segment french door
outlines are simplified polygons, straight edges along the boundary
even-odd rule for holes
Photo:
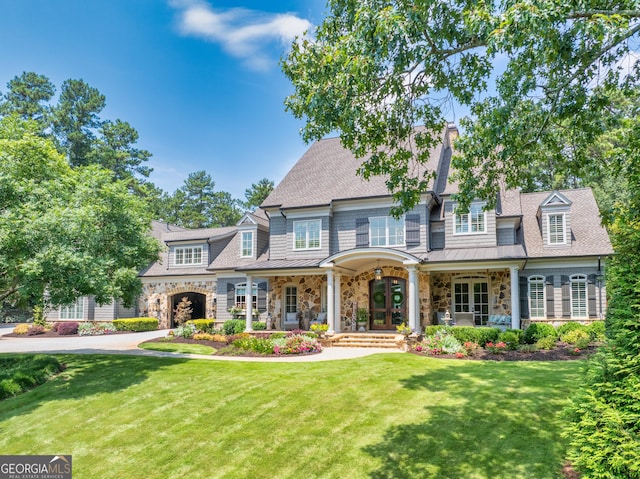
[[[389,277],[385,277],[380,280],[372,280],[370,283],[370,329],[377,330],[395,330],[396,326],[401,324],[405,321],[406,315],[406,282],[403,278]]]
[[[474,321],[476,325],[486,325],[489,317],[489,295],[488,282],[483,279],[462,279],[454,282],[453,286],[454,290],[454,313],[465,312],[472,312],[474,315]]]

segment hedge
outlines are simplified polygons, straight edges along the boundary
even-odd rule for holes
[[[214,329],[215,325],[215,319],[196,319],[187,321],[187,324],[193,324],[196,328],[199,331],[207,333],[211,333]]]
[[[431,336],[440,330],[448,330],[462,345],[466,342],[474,342],[484,347],[487,342],[495,342],[498,340],[501,330],[498,328],[464,326],[454,326],[450,327],[441,325],[435,326],[426,326],[424,336]]]
[[[135,318],[117,319],[113,320],[113,324],[118,331],[130,331],[134,332],[151,331],[158,329],[158,318],[151,318],[143,317],[141,318]]]
[[[246,327],[246,320],[240,319],[231,319],[233,320],[228,320],[224,322],[223,327],[223,331],[225,335],[230,336],[235,334],[239,334],[245,331]]]

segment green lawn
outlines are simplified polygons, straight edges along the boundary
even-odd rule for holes
[[[141,349],[180,353],[191,354],[210,355],[216,352],[214,348],[206,345],[186,343],[159,342],[151,342],[143,343],[139,345]]]
[[[3,454],[73,454],[73,478],[335,478],[542,479],[559,477],[566,446],[560,437],[558,413],[578,380],[582,362],[506,363],[432,359],[411,355],[387,354],[354,360],[317,363],[255,363],[124,356],[61,356],[68,367],[59,377],[21,396],[0,401],[0,449]]]

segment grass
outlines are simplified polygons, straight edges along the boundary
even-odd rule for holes
[[[215,348],[209,346],[198,344],[181,343],[161,342],[147,342],[139,345],[140,349],[182,353],[191,354],[210,355],[215,352]]]
[[[16,395],[33,388],[45,382],[51,377],[64,368],[54,356],[41,355],[6,355],[0,356],[0,399]]]
[[[0,402],[0,449],[5,454],[73,454],[74,479],[135,477],[156,478],[334,478],[543,479],[560,477],[566,444],[560,437],[559,413],[578,379],[582,361],[546,362],[503,362],[442,360],[411,355],[387,354],[346,361],[307,363],[229,362],[155,357],[74,355],[60,358],[68,367],[59,377],[25,394]]]

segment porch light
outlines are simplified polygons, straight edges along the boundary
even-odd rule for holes
[[[381,280],[382,278],[382,271],[379,265],[378,263],[378,265],[374,271],[375,280]]]

